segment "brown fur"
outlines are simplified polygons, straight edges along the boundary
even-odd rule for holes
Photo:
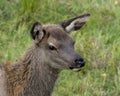
[[[27,51],[25,55],[20,61],[15,64],[5,63],[4,65],[0,65],[0,96],[50,96],[53,90],[56,79],[57,80],[59,72],[64,69],[72,69],[77,68],[77,70],[83,66],[84,62],[82,58],[74,51],[74,42],[71,37],[70,37],[66,31],[65,26],[66,28],[65,24],[67,24],[69,31],[72,29],[72,30],[75,28],[70,28],[71,27],[76,27],[76,25],[74,26],[75,22],[81,23],[77,27],[77,28],[81,28],[82,24],[84,25],[83,22],[87,19],[83,19],[84,17],[88,17],[88,15],[84,15],[81,17],[79,17],[72,23],[69,22],[72,22],[71,19],[68,23],[64,23],[64,27],[63,27],[60,25],[54,25],[56,24],[51,25],[47,25],[42,27],[39,23],[35,23],[31,31],[31,35],[34,42],[33,46]],[[54,50],[50,49],[51,43],[55,48]],[[82,18],[83,21],[81,21],[81,18]],[[73,24],[71,25],[69,26],[69,24]]]
[[[0,96],[8,96],[7,93],[6,86],[7,88],[6,83],[6,74],[3,66],[2,65],[1,63],[0,65],[0,87],[1,85],[0,90]]]
[[[6,83],[8,95],[6,96],[34,96],[34,94],[36,94],[35,96],[50,96],[50,95],[52,91],[56,80],[58,76],[58,74],[60,70],[57,69],[57,70],[46,65],[48,64],[45,63],[45,59],[47,59],[44,55],[44,49],[38,47],[38,45],[34,44],[26,53],[26,54],[23,59],[18,62],[15,64],[6,63],[4,67],[5,69],[7,80],[7,85]],[[54,26],[52,29],[52,26],[49,26],[44,29],[49,31],[51,35],[48,39],[46,38],[48,37],[44,38],[44,40],[40,43],[45,43],[46,41],[47,40],[47,42],[54,42],[56,40],[55,44],[62,42],[60,40],[64,41],[66,38],[69,44],[69,39],[71,39],[70,37],[68,38],[66,33],[62,32],[63,30],[62,28],[54,29]],[[58,38],[55,37],[57,36]],[[48,34],[47,32],[46,34]],[[59,39],[57,40],[55,39]],[[59,47],[59,44],[58,45]]]
[[[37,58],[39,56],[34,56],[34,54],[38,53],[36,48],[35,47],[34,45],[30,50],[29,48],[29,50],[25,56],[23,60],[22,60],[16,64],[10,65],[12,64],[7,64],[5,67],[7,79],[7,90],[9,95],[6,96],[34,96],[34,94],[36,94],[35,96],[50,96],[51,93],[53,89],[54,84],[57,78],[59,71],[57,70],[58,71],[49,68],[49,71],[47,67],[45,68],[44,64],[39,65],[42,67],[38,67],[40,66],[36,64],[39,64],[40,62],[43,63],[42,61],[43,57]],[[52,83],[53,85],[53,86],[51,85]],[[35,88],[30,88],[33,87]],[[39,61],[40,59],[41,61]],[[2,94],[1,96],[3,96]],[[35,64],[37,65],[34,65]]]

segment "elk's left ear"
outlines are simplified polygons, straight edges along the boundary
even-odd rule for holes
[[[45,31],[44,31],[42,26],[39,22],[35,22],[37,23],[34,23],[30,33],[31,33],[31,35],[32,39],[36,41],[37,42],[41,41],[44,37],[45,35]]]
[[[62,27],[69,33],[73,31],[79,30],[86,22],[86,20],[87,22],[90,16],[90,14],[85,14],[80,16],[79,16],[66,21],[62,23],[61,24]]]

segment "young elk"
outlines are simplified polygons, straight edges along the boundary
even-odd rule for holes
[[[34,43],[32,47],[27,51],[23,59],[22,59],[18,62],[15,64],[5,64],[0,66],[0,96],[50,96],[53,90],[54,85],[60,71],[64,69],[70,69],[75,71],[79,71],[85,64],[85,63],[82,57],[75,52],[74,47],[74,40],[68,35],[73,31],[75,31],[81,28],[86,22],[90,16],[89,14],[87,14],[71,19],[60,24],[55,24],[45,25],[43,26],[38,22],[34,24],[31,30],[31,36],[34,41]]]

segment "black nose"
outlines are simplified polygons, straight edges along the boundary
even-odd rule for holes
[[[75,61],[76,66],[81,67],[83,67],[85,65],[85,61],[81,58],[77,59]]]

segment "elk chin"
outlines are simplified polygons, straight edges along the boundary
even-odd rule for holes
[[[77,72],[81,71],[81,68],[73,68],[72,70]]]
[[[81,67],[75,67],[77,68],[73,67],[70,67],[71,70],[77,72],[81,71]]]

